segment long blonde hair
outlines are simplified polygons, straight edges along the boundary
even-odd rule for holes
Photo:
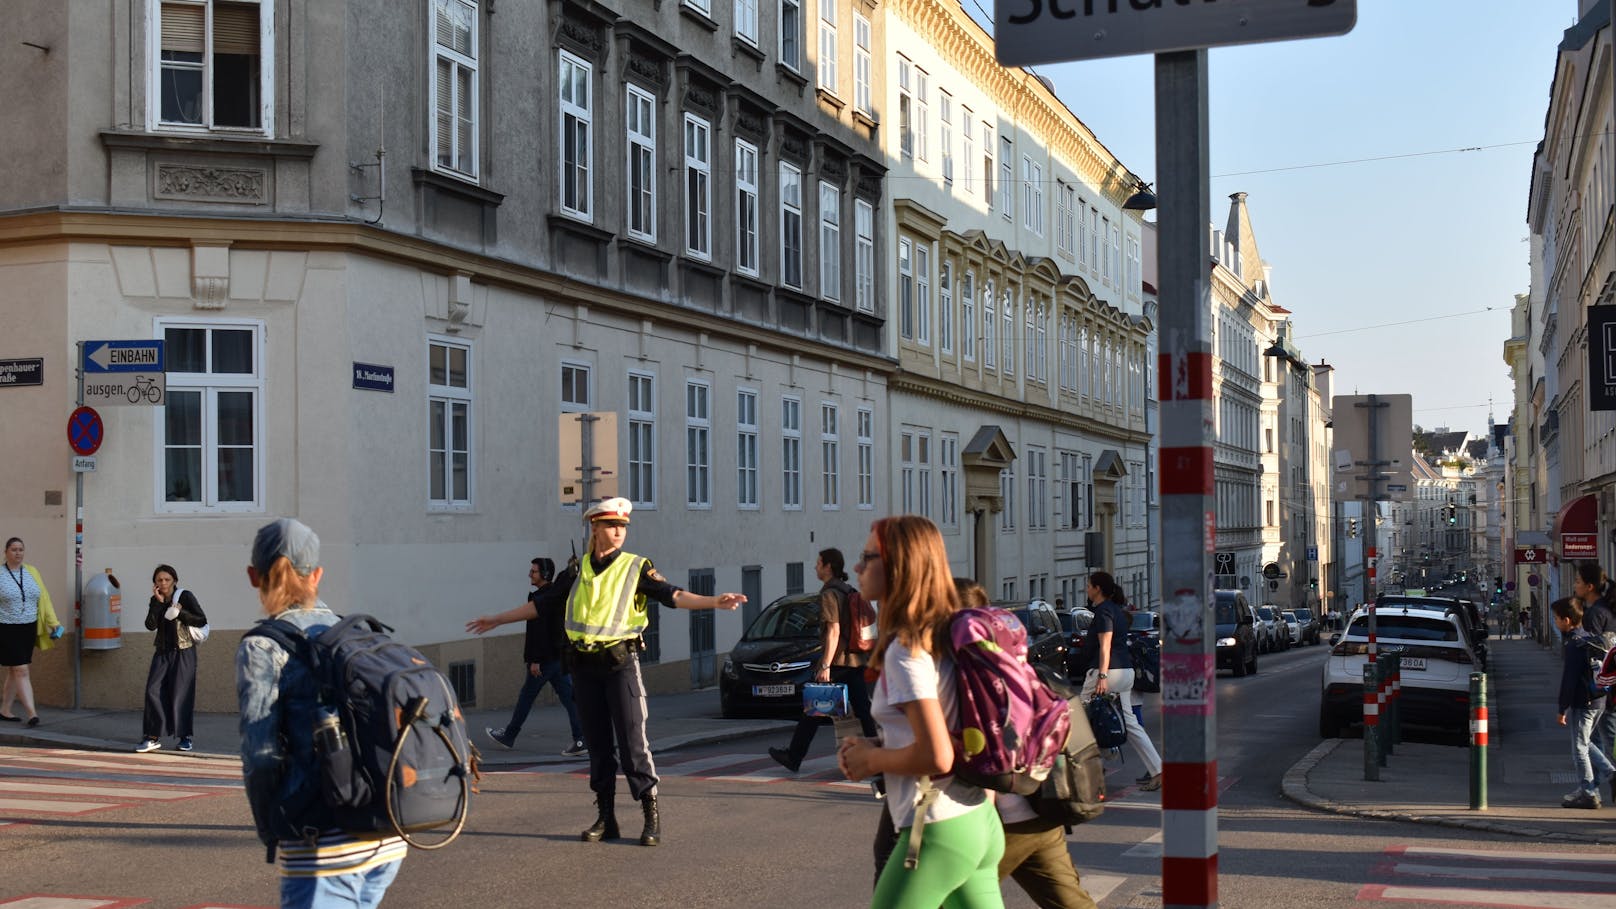
[[[880,602],[880,637],[871,663],[877,670],[892,639],[937,655],[945,645],[949,619],[960,607],[943,540],[937,526],[927,518],[915,515],[900,515],[877,520],[872,527],[879,549],[887,590]]]

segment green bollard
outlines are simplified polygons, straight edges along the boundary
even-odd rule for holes
[[[1487,778],[1488,714],[1485,692],[1486,675],[1482,673],[1472,673],[1469,678],[1471,719],[1470,724],[1471,738],[1470,761],[1470,808],[1475,811],[1488,809]]]

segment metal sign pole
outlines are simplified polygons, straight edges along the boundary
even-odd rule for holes
[[[1376,647],[1377,620],[1374,605],[1375,558],[1378,539],[1378,530],[1376,522],[1380,472],[1390,462],[1382,459],[1379,449],[1379,416],[1382,409],[1389,408],[1391,404],[1380,400],[1377,394],[1369,394],[1366,402],[1355,403],[1355,407],[1363,409],[1367,422],[1366,430],[1367,458],[1362,464],[1367,467],[1367,472],[1360,477],[1365,481],[1364,496],[1361,502],[1362,518],[1365,535],[1363,557],[1364,601],[1368,607],[1368,625],[1369,645],[1367,660],[1371,664],[1377,660]]]
[[[72,653],[72,668],[73,684],[72,707],[77,710],[81,708],[83,635],[84,631],[82,600],[83,523],[84,517],[84,472],[75,471],[74,612],[74,645]],[[77,355],[75,362],[76,384],[76,406],[84,406],[83,341],[76,343]]]
[[[1162,658],[1164,732],[1163,845],[1163,907],[1217,907],[1217,829],[1216,708],[1212,562],[1216,524],[1212,437],[1213,415],[1210,272],[1206,246],[1210,215],[1207,51],[1201,50],[1155,54],[1155,101],[1160,243],[1160,466],[1162,530],[1161,564],[1165,628]]]

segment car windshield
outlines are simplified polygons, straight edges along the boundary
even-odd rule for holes
[[[1237,623],[1236,603],[1232,600],[1219,599],[1215,606],[1215,623],[1232,625]]]
[[[1384,639],[1455,642],[1459,640],[1457,625],[1442,617],[1413,614],[1395,614],[1381,610],[1377,616],[1377,637]],[[1368,616],[1360,615],[1354,619],[1347,632],[1348,636],[1368,637]]]
[[[1297,617],[1295,613],[1290,611],[1286,611],[1280,614],[1288,623],[1297,623]]]
[[[800,599],[774,603],[757,617],[745,634],[745,640],[776,639],[816,639],[819,634],[820,605],[818,599]]]
[[[1130,630],[1135,631],[1150,631],[1154,629],[1155,625],[1155,614],[1148,612],[1137,612],[1132,615],[1130,622]]]
[[[1269,607],[1260,607],[1257,611],[1259,618],[1266,622],[1274,620],[1275,616],[1274,610]]]
[[[1059,614],[1063,630],[1069,632],[1077,632],[1086,631],[1093,619],[1093,614],[1089,612],[1064,611]]]
[[[1310,609],[1295,609],[1294,612],[1295,616],[1302,622],[1310,622],[1313,617]]]

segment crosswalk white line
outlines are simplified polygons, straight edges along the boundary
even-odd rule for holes
[[[55,814],[79,814],[119,807],[118,803],[105,803],[57,800],[19,799],[0,797],[0,812],[15,811]]]
[[[177,762],[149,762],[132,760],[122,761],[100,760],[59,756],[18,755],[8,757],[7,764],[64,768],[111,769],[119,771],[225,779],[239,779],[241,774],[240,767],[227,768],[210,766],[201,763]]]
[[[1163,834],[1158,831],[1122,853],[1125,857],[1160,858],[1163,854]]]
[[[1359,901],[1423,902],[1485,907],[1507,907],[1511,909],[1616,909],[1616,894],[1604,893],[1562,893],[1520,890],[1482,890],[1471,888],[1458,888],[1382,885],[1367,885],[1356,895]]]
[[[1544,852],[1521,850],[1498,850],[1464,849],[1410,845],[1398,845],[1385,849],[1387,854],[1409,857],[1420,857],[1465,858],[1492,861],[1504,859],[1537,863],[1573,864],[1597,864],[1616,868],[1616,857],[1608,853]]]
[[[1448,866],[1401,862],[1393,864],[1389,870],[1397,874],[1424,877],[1455,878],[1475,880],[1540,880],[1545,877],[1546,869],[1529,867],[1488,865],[1482,866]],[[1616,885],[1616,874],[1566,869],[1558,869],[1552,872],[1553,879],[1557,882],[1572,884]]]
[[[837,768],[837,758],[833,755],[805,760],[795,773],[782,767],[770,760],[768,765],[754,771],[739,774],[710,776],[705,778],[714,781],[758,782],[778,782],[786,779],[807,778],[819,773]]]
[[[146,901],[132,899],[35,895],[0,901],[0,909],[115,909],[119,907],[130,906]]]
[[[46,783],[29,780],[17,780],[0,777],[0,793],[26,793],[38,795],[76,795],[107,798],[125,798],[156,801],[184,799],[217,793],[196,790],[170,789],[154,787],[129,788],[116,786],[80,785],[57,783]]]
[[[1127,881],[1128,877],[1098,873],[1084,873],[1079,867],[1080,883],[1083,888],[1096,903],[1104,901],[1116,888]]]

